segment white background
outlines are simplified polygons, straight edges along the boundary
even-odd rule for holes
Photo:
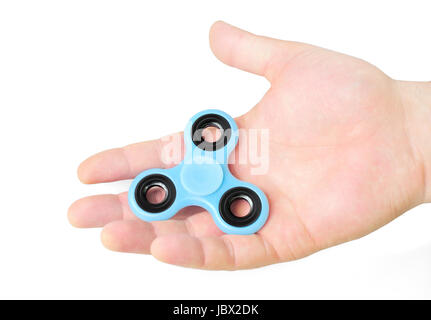
[[[189,117],[200,110],[212,107],[222,109],[234,116],[240,115],[256,104],[269,86],[264,79],[225,66],[213,57],[208,45],[208,31],[211,24],[220,19],[259,34],[311,43],[360,57],[378,66],[393,78],[409,80],[431,80],[430,1],[178,1],[0,1],[0,298],[243,298],[431,298],[431,205],[421,205],[367,237],[326,250],[299,261],[239,272],[217,272],[193,270],[162,264],[150,256],[115,253],[104,249],[100,242],[98,229],[81,230],[72,228],[66,218],[67,207],[77,198],[92,194],[126,191],[129,182],[90,186],[80,185],[75,170],[82,159],[97,151],[153,138],[183,129]]]

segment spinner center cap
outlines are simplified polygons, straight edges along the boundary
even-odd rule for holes
[[[181,180],[183,185],[185,189],[191,193],[198,195],[208,195],[214,192],[219,188],[223,181],[223,170],[221,166],[213,160],[205,159],[199,159],[192,164],[184,164],[181,171]]]

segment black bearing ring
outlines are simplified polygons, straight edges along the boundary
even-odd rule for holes
[[[191,131],[192,140],[195,145],[199,148],[206,151],[215,151],[222,148],[227,144],[231,137],[231,128],[229,122],[223,117],[219,115],[215,114],[207,114],[200,117],[193,123]],[[221,132],[221,137],[217,141],[211,142],[205,141],[203,134],[203,130],[212,126],[218,128]]]
[[[223,194],[219,203],[219,210],[220,214],[224,221],[233,226],[238,227],[244,227],[249,225],[256,221],[260,215],[262,207],[261,201],[258,195],[252,190],[248,188],[244,187],[236,187],[231,189],[230,189]],[[249,202],[250,207],[250,211],[246,216],[242,217],[235,216],[231,210],[231,206],[233,202],[238,199],[243,199]]]
[[[171,179],[163,175],[159,174],[153,174],[145,177],[139,182],[135,190],[135,197],[136,201],[140,208],[147,212],[154,213],[159,213],[168,209],[172,205],[175,200],[176,196],[176,189],[174,184]],[[148,201],[147,197],[147,193],[149,189],[156,186],[158,186],[164,189],[165,193],[165,198],[159,203],[152,203]]]

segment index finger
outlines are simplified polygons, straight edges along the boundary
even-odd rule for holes
[[[110,182],[120,180],[131,179],[141,172],[151,168],[169,168],[179,163],[183,159],[184,153],[183,133],[176,133],[160,139],[132,144],[124,147],[107,150],[96,154],[90,157],[81,163],[78,169],[78,177],[83,183],[90,184],[105,182]]]

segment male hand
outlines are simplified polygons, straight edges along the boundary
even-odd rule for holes
[[[254,35],[218,21],[211,27],[210,40],[212,51],[224,63],[265,77],[270,81],[271,87],[260,102],[247,113],[236,119],[239,129],[269,130],[268,172],[262,176],[253,174],[253,166],[235,163],[230,166],[232,173],[240,179],[253,183],[263,190],[268,197],[270,208],[269,219],[262,229],[254,235],[225,235],[218,229],[209,213],[197,208],[184,209],[176,219],[149,223],[137,219],[130,210],[127,201],[127,194],[90,196],[76,201],[69,210],[69,220],[76,227],[103,227],[102,240],[107,248],[118,251],[151,254],[161,261],[188,267],[211,269],[236,269],[251,268],[301,258],[322,249],[363,236],[384,225],[410,208],[431,199],[431,191],[426,189],[431,173],[431,148],[428,140],[431,136],[431,84],[395,81],[373,66],[359,59],[306,44],[279,40]],[[97,183],[133,178],[142,171],[154,167],[166,167],[161,155],[164,147],[163,140],[135,144],[97,154],[84,161],[79,168],[79,178],[85,183]]]

